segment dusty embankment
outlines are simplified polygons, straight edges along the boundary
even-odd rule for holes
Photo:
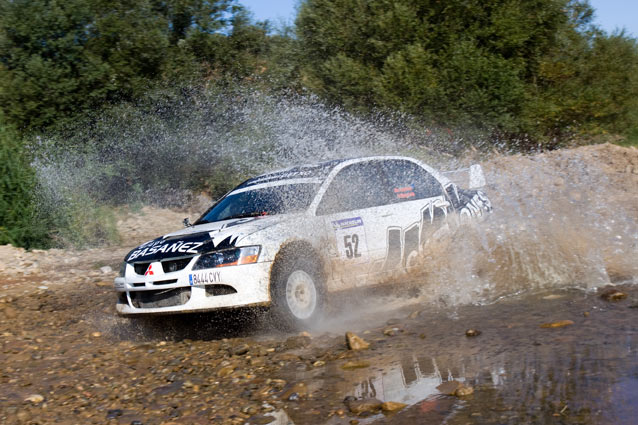
[[[85,423],[157,424],[222,423],[441,423],[630,423],[637,413],[630,402],[638,393],[638,294],[633,262],[638,235],[625,232],[638,216],[638,150],[604,144],[537,155],[500,157],[485,165],[489,177],[500,176],[489,192],[496,207],[509,208],[530,223],[552,230],[541,238],[528,236],[538,270],[518,270],[519,262],[529,263],[532,254],[514,250],[511,245],[481,241],[492,255],[472,264],[482,270],[472,279],[490,281],[489,289],[507,298],[489,306],[470,306],[466,300],[428,287],[422,296],[396,302],[354,302],[355,313],[332,321],[310,334],[288,335],[274,332],[250,315],[196,315],[135,322],[115,316],[112,283],[124,254],[133,246],[179,227],[185,213],[145,208],[140,213],[123,216],[118,224],[123,239],[122,246],[79,251],[59,250],[26,252],[10,247],[0,247],[0,423],[74,424]],[[579,263],[563,269],[541,256],[538,246],[550,257],[560,255],[559,262],[594,263],[604,276],[595,286],[624,282],[616,299],[566,288],[592,286],[575,284],[591,271]],[[345,331],[354,331],[371,345],[365,350],[349,350],[344,339]],[[441,263],[426,274],[438,283],[452,281],[451,267]],[[555,286],[533,286],[537,291],[523,298],[514,296],[540,277]],[[583,218],[574,229],[557,219],[557,212],[576,209],[569,219]],[[493,230],[509,236],[511,220],[502,219]],[[603,248],[592,255],[592,239],[578,233],[590,233]],[[537,205],[532,214],[520,205]],[[466,292],[469,298],[481,295],[478,290]],[[592,217],[597,217],[601,225],[591,226]],[[557,285],[566,279],[575,285]],[[456,294],[463,291],[450,284]],[[561,238],[548,238],[561,232]]]

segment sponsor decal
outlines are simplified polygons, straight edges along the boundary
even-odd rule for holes
[[[150,261],[173,257],[193,255],[200,253],[206,249],[209,241],[211,240],[209,233],[205,232],[192,235],[187,235],[169,238],[159,238],[146,243],[131,251],[127,256],[126,261],[130,262],[135,260],[140,261]]]
[[[152,269],[152,264],[150,264],[147,269],[144,275],[144,276],[153,275],[154,275],[154,273]]]
[[[221,282],[221,272],[217,271],[210,271],[206,272],[195,273],[189,274],[189,283],[191,286],[196,285],[203,285],[213,283],[217,283]]]
[[[394,188],[393,191],[397,197],[397,198],[401,199],[405,199],[413,197],[415,197],[414,188],[412,185],[398,188]]]
[[[361,217],[354,217],[352,218],[348,218],[332,221],[333,229],[336,230],[340,230],[363,226],[363,221]]]

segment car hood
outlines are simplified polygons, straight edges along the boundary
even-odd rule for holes
[[[130,251],[125,258],[125,262],[148,262],[157,261],[168,258],[175,258],[191,256],[196,254],[235,247],[237,242],[246,236],[280,223],[290,218],[290,215],[277,215],[273,216],[255,217],[226,220],[192,226],[160,237],[145,243]]]

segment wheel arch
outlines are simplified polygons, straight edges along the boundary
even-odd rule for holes
[[[322,290],[325,290],[327,276],[329,275],[326,269],[326,262],[320,253],[310,242],[303,240],[291,240],[283,243],[276,254],[271,267],[269,286],[269,292],[282,267],[286,262],[293,261],[298,258],[305,258],[310,259],[319,263],[318,269],[321,274],[321,282]]]

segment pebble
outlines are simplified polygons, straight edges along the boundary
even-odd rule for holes
[[[474,390],[472,387],[468,386],[462,385],[454,392],[454,395],[458,397],[462,397],[467,396],[473,394]]]
[[[359,350],[363,350],[369,348],[370,344],[355,334],[351,332],[346,332],[345,336],[347,348],[354,351]]]
[[[383,412],[391,413],[394,412],[401,410],[409,405],[406,404],[397,402],[393,402],[389,401],[391,402],[386,402],[382,403],[381,408]]]
[[[614,288],[606,288],[608,289],[604,289],[601,293],[599,297],[606,301],[612,302],[619,301],[623,299],[627,298],[627,294],[618,290]]]
[[[100,272],[103,274],[109,274],[113,272],[113,269],[109,266],[102,266],[104,267],[100,267]]]
[[[239,356],[244,355],[248,353],[250,349],[250,346],[247,344],[242,344],[234,348],[233,353],[234,355]]]
[[[366,398],[368,399],[356,400],[347,400],[346,405],[352,414],[360,414],[365,412],[370,413],[374,413],[380,411],[383,403],[379,400],[375,398]]]
[[[384,329],[383,334],[386,336],[394,336],[401,330],[397,327],[390,327],[392,328],[388,328]]]
[[[466,329],[465,335],[468,337],[475,337],[481,335],[482,332],[480,330],[474,329],[468,329],[467,331]]]
[[[42,395],[38,394],[33,394],[31,395],[25,399],[25,402],[29,402],[33,404],[39,404],[43,402],[44,401],[44,397]]]
[[[540,325],[541,328],[557,328],[562,327],[569,326],[574,324],[574,322],[570,320],[560,320],[560,321],[545,323]]]
[[[107,412],[106,419],[115,419],[123,415],[123,410],[119,409],[109,409]]]
[[[452,380],[454,381],[448,381],[441,383],[438,387],[437,385],[436,389],[443,394],[450,395],[454,395],[457,389],[461,387],[462,383],[458,381]]]
[[[370,367],[370,363],[366,361],[347,361],[346,363],[341,366],[341,368],[345,370],[349,370],[365,368]]]

